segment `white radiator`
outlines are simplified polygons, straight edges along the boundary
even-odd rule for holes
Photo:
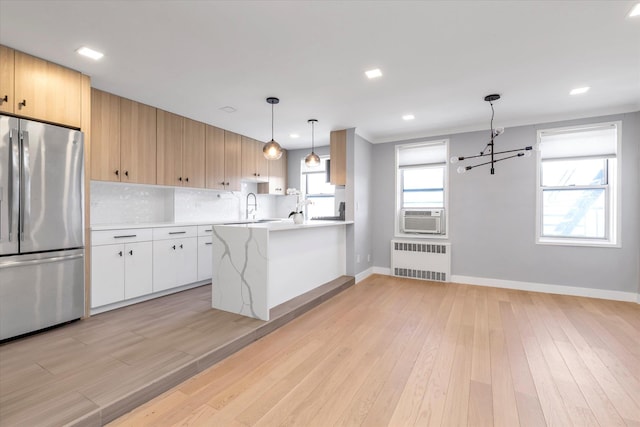
[[[405,240],[391,240],[391,274],[395,276],[445,282],[449,280],[450,274],[450,265],[451,255],[449,243],[430,243]]]

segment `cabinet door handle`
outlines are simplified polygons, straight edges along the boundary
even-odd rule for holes
[[[128,171],[125,171],[125,176],[128,177],[129,177]]]
[[[173,250],[176,250],[176,246],[174,244],[172,247]]]
[[[131,250],[129,251],[129,255],[133,256],[131,255],[133,255],[133,251]]]
[[[183,249],[183,244],[180,244],[180,248]]]
[[[2,104],[4,102],[8,102],[8,95],[6,95],[2,98],[0,98],[0,104]]]
[[[26,101],[24,98],[23,101],[19,103],[18,104],[19,109],[23,109],[21,108],[26,107]]]
[[[119,251],[118,254],[121,258],[123,256],[123,252],[121,251]]]
[[[227,184],[223,181],[224,182],[220,182],[220,184],[224,186],[225,185]]]
[[[114,236],[114,239],[125,238],[133,238],[137,236],[138,235],[132,234],[134,235],[120,235]]]
[[[179,176],[178,181],[182,182],[182,177],[180,177]]]
[[[114,172],[116,176],[119,176],[119,170],[115,170],[115,172]]]
[[[228,186],[231,184],[228,182],[226,182],[225,185]]]
[[[186,231],[177,231],[175,232],[170,232],[167,234],[171,235],[182,234],[186,234]]]
[[[187,176],[185,180],[187,182],[189,182],[189,178]]]

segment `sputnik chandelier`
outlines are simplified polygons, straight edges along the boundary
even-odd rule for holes
[[[493,102],[500,99],[500,94],[491,94],[484,97],[484,100],[490,103],[492,113],[491,118],[491,128],[490,141],[478,155],[468,156],[455,156],[450,159],[451,163],[472,159],[489,157],[490,160],[482,163],[466,166],[460,166],[456,169],[458,173],[463,173],[474,168],[486,165],[490,165],[490,173],[495,175],[495,163],[512,158],[527,156],[531,155],[532,146],[527,146],[523,148],[495,152],[494,139],[504,132],[504,128],[493,129],[493,125],[494,113]],[[507,156],[501,157],[495,157],[505,155]]]

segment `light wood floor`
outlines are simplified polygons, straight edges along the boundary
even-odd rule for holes
[[[270,321],[266,322],[211,308],[211,285],[204,286],[101,314],[48,331],[0,345],[0,426],[60,426],[68,424],[83,426],[101,425],[114,419],[200,372],[353,284],[355,279],[349,275],[337,279],[272,309]]]
[[[638,304],[403,279],[374,275],[306,314],[112,423],[111,426],[206,426],[282,425],[315,426],[347,425],[380,426],[608,426],[640,426],[640,309]]]

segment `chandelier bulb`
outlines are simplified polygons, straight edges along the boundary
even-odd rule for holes
[[[457,169],[457,173],[462,174],[464,174],[466,172],[467,168],[463,166],[459,166]]]
[[[458,162],[459,158],[457,156],[453,156],[452,158],[451,156],[450,163],[454,164]]]

